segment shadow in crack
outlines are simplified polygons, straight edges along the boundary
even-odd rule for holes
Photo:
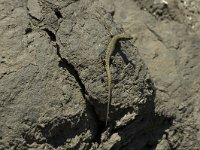
[[[59,65],[59,67],[63,67],[62,68],[67,70],[75,79],[78,84],[79,84],[80,90],[84,99],[85,99],[86,103],[86,111],[88,111],[88,115],[91,115],[92,119],[90,119],[90,121],[95,123],[96,124],[94,128],[95,128],[94,134],[94,138],[93,138],[91,143],[95,143],[95,142],[99,143],[100,141],[102,131],[105,129],[105,123],[100,120],[98,115],[97,114],[95,110],[95,107],[90,102],[88,99],[92,99],[88,93],[86,89],[84,84],[79,76],[79,74],[78,72],[73,65],[69,63],[66,59],[62,57],[60,53],[60,49],[58,45],[57,46],[57,54],[60,58]],[[88,124],[90,123],[89,121]],[[91,121],[92,120],[94,121]]]

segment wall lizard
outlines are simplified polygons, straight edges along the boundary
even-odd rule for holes
[[[111,78],[110,63],[111,56],[113,53],[115,49],[116,45],[117,42],[121,40],[129,40],[133,38],[123,33],[121,34],[115,35],[111,40],[107,47],[106,52],[105,59],[106,71],[107,75],[108,89],[108,101],[107,105],[106,120],[106,125],[107,127],[109,117],[110,105],[111,105],[112,93],[112,89],[111,84],[112,80]]]

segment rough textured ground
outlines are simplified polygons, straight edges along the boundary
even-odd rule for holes
[[[200,75],[200,23],[200,5],[199,1],[184,0],[88,0],[0,0],[0,111],[0,150],[9,149],[29,150],[78,149],[95,149],[144,150],[175,150],[200,150]],[[112,74],[113,96],[109,126],[105,126],[107,100],[107,81],[103,57],[104,51],[112,36],[120,32],[125,32],[133,36],[133,40],[118,43],[113,58],[111,68]]]

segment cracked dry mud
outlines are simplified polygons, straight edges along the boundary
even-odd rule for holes
[[[107,150],[111,149],[116,150],[175,150],[200,150],[200,102],[200,75],[200,41],[199,22],[200,2],[190,0],[68,0],[0,0],[0,108],[0,150],[8,149],[25,150],[39,150],[43,149],[50,150],[58,149]],[[118,43],[111,64],[113,94],[109,126],[105,126],[107,100],[107,79],[105,70],[104,51],[112,36],[123,31],[133,36],[133,40]]]

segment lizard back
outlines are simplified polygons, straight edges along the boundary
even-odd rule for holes
[[[107,47],[106,51],[105,60],[107,77],[108,85],[108,101],[107,106],[106,121],[106,127],[108,122],[109,117],[110,105],[111,105],[112,93],[112,89],[111,84],[112,80],[111,78],[110,63],[111,56],[113,53],[115,49],[116,45],[116,43],[120,40],[129,40],[133,38],[123,33],[121,34],[115,35],[111,40]]]

